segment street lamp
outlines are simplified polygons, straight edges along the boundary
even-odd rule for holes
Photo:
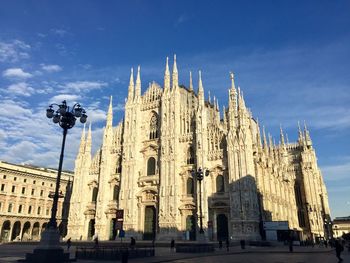
[[[204,234],[202,218],[202,200],[201,187],[201,183],[204,177],[203,175],[204,173],[206,177],[207,176],[209,175],[209,170],[205,170],[204,172],[200,166],[198,170],[192,170],[191,173],[194,178],[196,178],[199,183],[199,200],[200,218],[200,228],[199,232],[200,234]]]
[[[35,249],[33,254],[28,253],[26,257],[26,262],[66,262],[69,257],[69,253],[64,253],[59,243],[60,239],[59,229],[58,231],[56,217],[57,213],[58,201],[60,195],[59,191],[63,160],[66,136],[68,129],[74,127],[77,118],[80,118],[80,123],[85,123],[87,118],[86,111],[77,103],[72,107],[70,109],[65,100],[60,104],[51,104],[46,111],[46,116],[51,119],[63,129],[63,137],[60,157],[57,177],[55,191],[53,195],[53,202],[50,219],[46,228],[42,234],[39,246]]]

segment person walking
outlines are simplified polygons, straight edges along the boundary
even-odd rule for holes
[[[175,240],[172,238],[170,245],[171,251],[174,251],[175,247]]]
[[[342,262],[343,260],[341,257],[341,253],[344,249],[342,245],[338,239],[335,241],[335,245],[336,257],[338,258],[339,262]]]
[[[68,252],[69,251],[71,246],[71,238],[68,238],[67,243],[66,241],[67,247]]]

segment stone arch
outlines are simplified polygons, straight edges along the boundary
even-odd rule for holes
[[[27,221],[27,223],[26,221],[23,227],[21,240],[24,241],[30,240],[31,239],[31,235],[30,230],[31,230],[31,226],[30,222]]]
[[[47,223],[46,221],[45,224],[44,222],[41,229],[41,233],[46,229]]]
[[[12,223],[8,220],[6,220],[2,225],[0,237],[0,241],[2,242],[4,241],[8,241],[10,236],[11,224]]]
[[[33,225],[32,232],[32,239],[35,240],[39,240],[40,236],[39,234],[40,232],[40,226],[39,222],[35,222]]]
[[[13,226],[11,236],[11,242],[12,240],[16,240],[20,239],[21,226],[21,222],[20,221],[16,221]]]

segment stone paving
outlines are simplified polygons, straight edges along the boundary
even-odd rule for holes
[[[156,263],[165,262],[188,263],[196,262],[205,263],[218,262],[222,263],[229,262],[237,262],[252,263],[256,262],[261,263],[290,263],[319,263],[338,262],[335,256],[335,251],[329,248],[309,247],[294,247],[294,252],[290,253],[287,246],[269,247],[248,247],[244,250],[241,250],[240,247],[234,246],[236,247],[230,247],[230,251],[216,249],[215,253],[194,254],[180,253],[176,253],[165,247],[156,247],[156,256],[148,258],[130,259],[129,263]],[[4,244],[0,246],[0,263],[8,263],[15,262],[19,259],[24,259],[25,253],[30,252],[35,248],[35,245],[13,244]],[[344,260],[343,262],[350,262],[350,252],[344,251],[342,256]],[[115,261],[78,260],[77,262],[88,263],[99,262],[110,263]],[[74,245],[71,249],[71,257],[73,258],[75,253],[75,249]]]

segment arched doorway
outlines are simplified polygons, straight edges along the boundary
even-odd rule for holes
[[[30,233],[30,229],[31,225],[30,222],[26,222],[23,227],[22,236],[21,240],[24,241],[30,240],[31,238]]]
[[[9,241],[10,232],[11,224],[9,220],[8,220],[4,222],[2,226],[1,232],[0,241],[4,242]]]
[[[116,226],[116,220],[114,217],[112,220],[111,218],[110,225],[110,230],[109,239],[111,240],[115,240],[117,235]]]
[[[143,239],[146,240],[152,240],[155,238],[156,222],[156,211],[154,206],[146,206],[145,209],[145,213],[144,230]]]
[[[228,220],[226,215],[224,214],[221,214],[217,215],[217,240],[226,240],[228,237]]]
[[[88,229],[88,239],[92,239],[92,238],[95,234],[95,219],[91,219],[89,222]]]
[[[193,215],[188,215],[186,219],[186,232],[188,233],[188,237],[186,237],[190,240],[196,240],[196,223],[195,216]]]
[[[41,233],[46,229],[47,223],[43,223],[41,231]]]
[[[35,222],[37,223],[34,223],[32,231],[32,239],[35,240],[39,240],[39,222]]]
[[[17,220],[14,224],[12,231],[11,240],[11,241],[16,239],[20,239],[20,238],[19,234],[20,236],[21,227],[21,223],[18,221]]]

